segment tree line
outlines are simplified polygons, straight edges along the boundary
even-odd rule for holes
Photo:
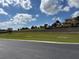
[[[35,30],[43,30],[48,29],[59,28],[63,28],[67,27],[65,28],[70,27],[79,27],[79,16],[76,17],[68,19],[64,20],[66,21],[62,23],[58,20],[56,20],[53,24],[49,25],[50,24],[45,24],[42,26],[31,26],[31,28],[25,27],[24,27],[20,29],[17,30],[30,30],[28,29]]]
[[[67,27],[65,28],[70,27],[79,27],[79,16],[77,16],[77,17],[64,20],[66,21],[62,23],[58,20],[56,20],[53,24],[49,25],[50,24],[45,24],[42,26],[31,26],[31,28],[27,27],[23,27],[19,29],[18,30],[18,31],[27,30],[43,30],[50,29],[50,30],[54,28],[63,28]],[[7,32],[11,33],[13,30],[13,28],[9,28],[6,30],[0,30],[0,32]]]

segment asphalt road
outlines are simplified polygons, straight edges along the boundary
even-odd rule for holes
[[[23,42],[19,41],[0,41],[0,59],[79,59],[79,45],[75,44],[77,45],[72,45],[68,44],[70,45],[66,44],[68,45],[65,44],[61,45],[62,44],[54,44],[40,43],[29,42],[25,42],[21,41]]]

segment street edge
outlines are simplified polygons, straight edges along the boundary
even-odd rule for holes
[[[43,43],[56,44],[79,44],[79,43],[66,42],[58,42],[50,41],[46,41],[34,40],[24,40],[18,39],[20,40],[12,39],[1,39],[0,41],[4,41],[2,40],[6,41],[4,40],[11,41],[23,41],[30,42]]]

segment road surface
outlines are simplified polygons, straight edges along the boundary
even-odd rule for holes
[[[71,44],[73,45],[69,44],[55,44],[41,43],[30,42],[20,41],[0,41],[0,59],[79,59],[79,45],[77,44],[75,45]]]

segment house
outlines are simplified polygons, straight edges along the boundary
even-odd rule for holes
[[[79,25],[79,17],[74,17],[76,18],[66,19],[67,20],[63,23],[63,27],[78,27]]]

